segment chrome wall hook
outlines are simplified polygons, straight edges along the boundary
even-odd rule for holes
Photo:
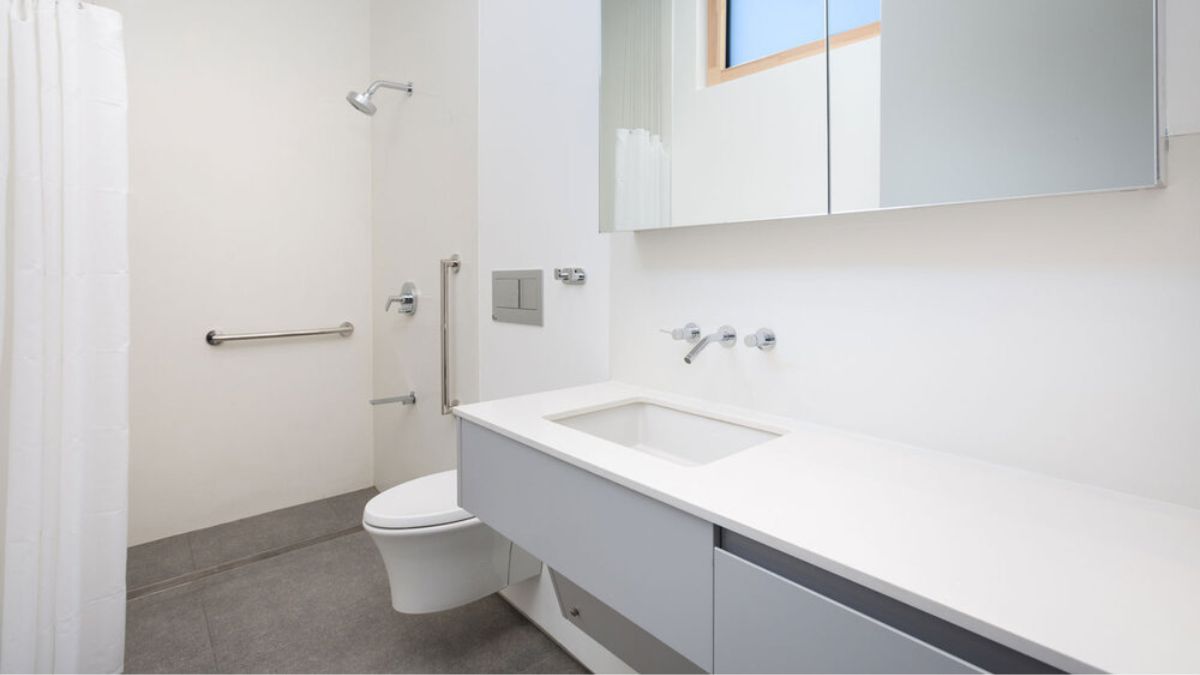
[[[581,285],[586,283],[586,271],[582,268],[577,268],[564,267],[562,268],[554,268],[554,278],[561,281],[566,284],[571,285]]]

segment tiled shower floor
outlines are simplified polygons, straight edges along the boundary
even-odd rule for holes
[[[364,490],[130,548],[129,554],[126,653],[126,673],[286,672],[363,673],[387,672],[584,673],[585,669],[497,595],[447,612],[406,616],[391,609],[386,571],[371,539],[358,525],[362,507],[375,491]]]

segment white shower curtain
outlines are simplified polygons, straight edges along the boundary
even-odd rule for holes
[[[612,152],[612,219],[614,230],[627,231],[668,227],[671,223],[671,160],[669,137],[671,112],[670,89],[671,85],[672,3],[668,0],[608,0],[603,4],[602,19],[605,36],[620,36],[620,41],[604,45],[605,93],[606,125],[611,124],[616,133],[603,143],[602,153]]]
[[[0,670],[7,672],[120,672],[123,660],[128,432],[128,278],[126,228],[127,166],[127,102],[121,20],[117,12],[72,0],[0,0],[0,151],[3,236],[0,240],[0,458],[4,462],[2,612],[0,616]]]
[[[616,130],[614,193],[614,228],[619,231],[632,231],[644,229],[655,229],[670,226],[670,156],[660,136],[645,129],[629,129],[621,128]]]

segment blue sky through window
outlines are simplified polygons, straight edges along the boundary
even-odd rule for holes
[[[824,35],[825,0],[728,0],[728,67],[735,66],[822,39]],[[880,20],[880,0],[830,0],[830,32],[834,34]]]

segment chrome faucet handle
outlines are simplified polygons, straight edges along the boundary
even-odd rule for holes
[[[731,326],[725,325],[720,327],[716,333],[705,336],[699,341],[695,345],[683,359],[686,364],[691,364],[701,351],[703,351],[709,344],[718,343],[727,348],[731,348],[737,341],[737,335],[736,330]]]
[[[684,340],[690,343],[694,343],[700,340],[701,336],[701,329],[694,323],[690,322],[681,328],[671,329],[660,329],[661,332],[671,335],[672,339],[677,340]]]
[[[417,291],[414,283],[410,281],[403,284],[400,295],[388,296],[385,306],[385,312],[390,311],[392,304],[400,303],[399,313],[403,315],[411,315],[415,314],[417,307]]]
[[[776,337],[773,331],[767,328],[760,328],[754,334],[748,335],[744,338],[745,345],[749,347],[756,347],[760,350],[768,350],[773,349],[776,344]]]
[[[718,331],[718,335],[715,336],[715,341],[719,342],[725,347],[732,347],[737,342],[737,332],[732,326],[724,325]]]

